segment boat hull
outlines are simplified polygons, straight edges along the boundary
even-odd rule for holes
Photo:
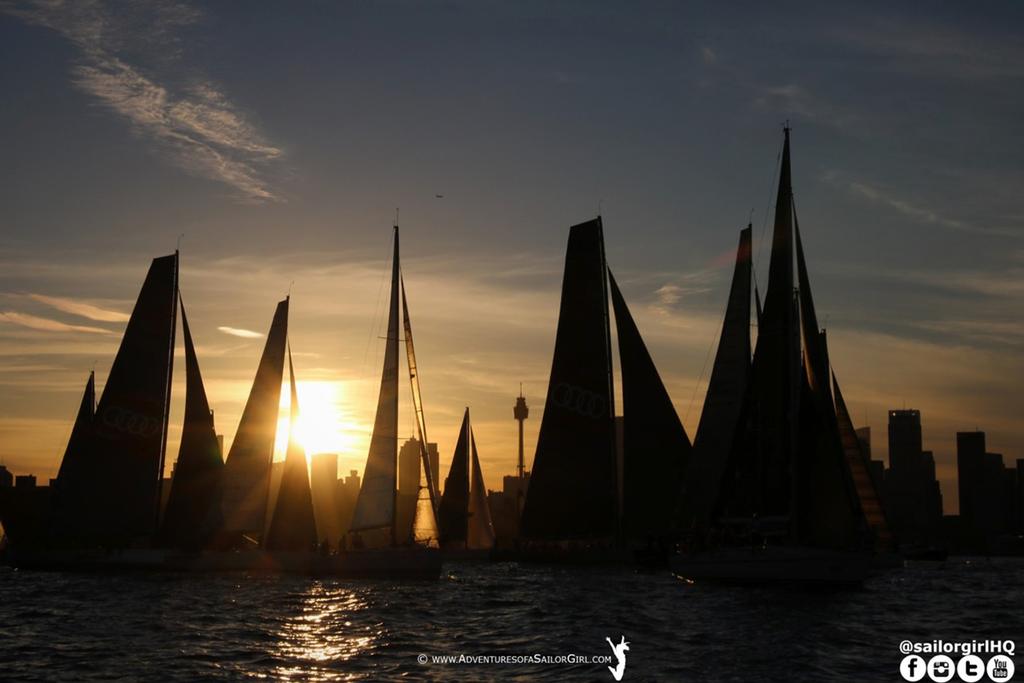
[[[809,585],[857,585],[864,581],[870,568],[870,554],[801,547],[770,547],[763,548],[728,548],[676,555],[670,563],[673,574],[680,578],[695,582],[762,583],[787,583]]]

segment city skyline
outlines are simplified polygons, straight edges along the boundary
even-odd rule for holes
[[[707,382],[706,359],[721,325],[736,234],[754,211],[755,268],[763,292],[767,254],[764,224],[781,119],[794,125],[794,185],[819,308],[854,422],[882,431],[889,410],[906,406],[922,411],[925,450],[934,450],[947,513],[956,510],[956,431],[986,430],[991,449],[1014,459],[1024,451],[1013,378],[1021,376],[1021,208],[1013,193],[1020,136],[982,96],[997,91],[1019,103],[1020,62],[994,16],[965,20],[953,10],[937,11],[909,43],[899,47],[869,18],[836,30],[836,16],[820,11],[805,18],[846,38],[834,46],[771,22],[760,36],[728,30],[726,16],[665,14],[651,44],[638,47],[628,36],[655,21],[611,8],[595,9],[580,20],[630,48],[631,71],[670,56],[677,73],[642,72],[664,99],[645,96],[623,108],[631,89],[595,44],[556,21],[549,36],[537,37],[459,4],[403,18],[395,34],[409,39],[414,18],[464,38],[481,30],[479,66],[459,65],[445,48],[422,41],[423,64],[391,59],[370,40],[387,34],[380,10],[322,9],[325,24],[344,33],[287,21],[278,29],[311,39],[299,51],[329,50],[333,60],[301,72],[325,97],[287,113],[288,72],[251,48],[271,36],[272,12],[239,25],[229,9],[202,12],[179,3],[157,5],[165,55],[131,40],[132,15],[115,22],[99,2],[69,16],[46,14],[34,3],[12,3],[0,20],[9,58],[0,72],[13,104],[0,115],[11,162],[3,172],[0,304],[0,458],[19,473],[54,476],[86,378],[94,363],[101,388],[149,258],[171,252],[183,232],[181,285],[218,429],[230,446],[275,303],[291,288],[293,345],[303,411],[342,428],[318,436],[340,455],[338,470],[363,469],[379,363],[378,325],[394,207],[401,206],[405,276],[417,337],[427,420],[446,472],[464,406],[471,406],[485,479],[491,489],[515,469],[517,431],[511,412],[520,381],[533,410],[526,426],[526,462],[530,467],[547,386],[567,225],[603,213],[608,256],[685,427],[694,435]],[[803,58],[825,54],[865,102],[844,101]],[[863,106],[898,84],[917,84],[904,92],[909,114]],[[180,429],[183,372],[175,377],[167,473]],[[486,98],[491,72],[507,94],[521,88],[519,107]],[[924,117],[936,98],[951,116],[912,130],[910,115]],[[396,106],[424,111],[411,131],[386,116]],[[748,111],[712,121],[726,103],[747,104]],[[754,48],[767,49],[764,65],[754,63]],[[866,77],[882,75],[886,82],[875,91]],[[292,67],[304,56],[276,54]],[[551,101],[565,108],[565,119],[549,111]],[[231,164],[209,166],[214,151]],[[708,30],[680,29],[689,18]],[[32,78],[53,86],[36,93]],[[174,142],[190,130],[193,143]]]

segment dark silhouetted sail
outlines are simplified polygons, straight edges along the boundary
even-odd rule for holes
[[[722,330],[696,436],[690,465],[685,478],[681,502],[683,527],[704,526],[710,522],[726,469],[737,444],[737,435],[741,428],[741,419],[750,381],[751,367],[751,344],[750,337],[752,228],[741,230],[734,271]]]
[[[789,515],[797,501],[793,497],[796,482],[790,477],[799,445],[800,352],[798,319],[794,297],[793,266],[793,223],[789,136],[788,127],[785,136],[776,204],[769,276],[753,359],[753,385],[760,469],[763,474],[761,490],[761,512],[765,515]]]
[[[92,422],[93,428],[83,447],[83,476],[68,479],[66,488],[71,505],[60,510],[67,516],[57,522],[79,542],[115,545],[128,543],[140,537],[152,535],[156,529],[160,485],[166,439],[174,344],[177,300],[178,257],[176,253],[153,260],[126,329]]]
[[[890,551],[894,549],[894,540],[882,504],[881,498],[869,470],[869,458],[864,452],[858,438],[834,373],[832,377],[838,426],[844,452],[866,522],[874,535],[876,548],[883,551]]]
[[[288,446],[279,491],[264,545],[268,551],[305,551],[315,547],[318,540],[305,450],[295,437],[295,431],[299,416],[299,406],[290,348],[288,358],[291,397],[290,412],[290,430]]]
[[[223,459],[197,358],[183,303],[181,307],[182,323],[185,350],[186,390],[183,428],[177,461],[174,470],[171,487],[162,525],[162,543],[168,546],[191,550],[200,550],[220,525],[220,490]]]
[[[804,361],[809,384],[812,391],[824,405],[830,406],[832,402],[827,354],[819,335],[819,330],[799,229],[799,223],[795,220],[797,267],[800,297],[800,314],[804,343]]]
[[[71,515],[85,504],[84,500],[78,499],[87,495],[88,457],[95,410],[95,372],[90,372],[74,425],[65,450],[53,489],[50,520],[51,524],[50,535],[59,536],[63,533],[62,522],[66,523]]]
[[[438,511],[438,520],[440,532],[441,545],[453,545],[464,544],[467,540],[469,497],[470,492],[469,463],[471,444],[469,417],[469,409],[466,408],[451,466],[445,482],[444,491]]]
[[[395,225],[391,285],[385,353],[375,421],[362,482],[350,528],[353,533],[376,529],[390,529],[391,543],[395,544],[395,507],[398,439],[399,302],[399,286],[400,276],[398,227]]]
[[[279,404],[287,336],[289,299],[285,298],[277,306],[254,382],[224,466],[222,507],[223,529],[227,532],[261,536],[265,526],[270,484],[270,472],[278,424]]]
[[[472,456],[472,477],[469,495],[469,502],[466,546],[470,549],[484,550],[494,548],[496,537],[487,497],[487,492],[482,473],[474,436],[470,427],[470,436]]]
[[[691,444],[613,275],[608,271],[615,316],[621,368],[623,403],[623,481],[622,526],[624,534],[631,539],[665,535],[672,527],[682,475],[690,460]]]
[[[439,542],[439,530],[436,516],[438,504],[437,486],[430,464],[426,426],[409,310],[404,285],[404,278],[400,278],[400,285],[407,358],[413,406],[416,420],[421,460],[421,477],[423,481],[418,492],[412,527],[412,541],[422,544],[435,545]]]
[[[615,533],[616,509],[616,453],[613,426],[613,403],[606,270],[601,218],[571,227],[568,243],[553,361],[532,474],[522,516],[522,529],[524,537],[538,539],[610,538]]]

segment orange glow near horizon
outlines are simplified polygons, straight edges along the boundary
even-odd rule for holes
[[[306,452],[307,462],[315,455],[322,453],[336,453],[342,458],[356,453],[362,440],[361,435],[367,432],[367,427],[354,420],[349,409],[344,383],[340,381],[320,380],[307,381],[299,380],[297,384],[299,407],[299,416],[294,428],[295,436]],[[290,389],[286,381],[281,390],[280,409],[275,446],[275,460],[284,460],[292,427],[290,417]]]

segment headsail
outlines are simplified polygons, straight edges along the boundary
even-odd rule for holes
[[[289,299],[285,298],[277,306],[254,382],[224,467],[222,508],[224,531],[262,536],[264,530],[270,483],[270,471],[278,423],[279,404],[287,336]]]
[[[666,535],[671,528],[682,476],[690,457],[691,443],[611,271],[608,271],[615,317],[621,366],[623,401],[623,436],[622,529],[627,537],[638,539]]]
[[[179,451],[161,531],[162,541],[169,546],[190,549],[200,549],[208,538],[219,526],[219,500],[223,459],[197,358],[183,303],[181,307],[183,337],[185,346],[186,386],[184,421]]]
[[[305,450],[296,438],[295,431],[299,416],[299,405],[290,347],[287,354],[290,379],[290,432],[286,456],[279,491],[264,545],[269,551],[304,551],[313,548],[317,542],[317,532]]]
[[[470,436],[472,459],[472,479],[469,494],[468,525],[466,544],[468,549],[491,549],[495,546],[496,536],[491,516],[486,490],[474,437],[470,427]]]
[[[522,529],[524,537],[538,539],[565,539],[606,538],[615,535],[617,489],[616,452],[612,417],[614,413],[611,368],[606,266],[601,218],[571,227],[567,249],[553,362],[531,479],[522,516]]]
[[[89,465],[88,457],[95,410],[95,371],[89,375],[79,409],[67,444],[53,489],[50,520],[52,524],[50,532],[54,536],[60,536],[64,530],[61,522],[69,519],[72,510],[80,508],[85,502],[74,498],[87,494],[84,483]]]
[[[895,543],[885,514],[880,495],[870,474],[868,457],[864,452],[857,435],[834,373],[832,377],[834,390],[836,414],[843,448],[866,522],[874,534],[876,549],[890,551],[894,549]]]
[[[413,404],[420,448],[421,464],[421,484],[418,492],[412,527],[413,541],[422,544],[436,544],[439,539],[437,516],[438,498],[436,485],[428,451],[426,426],[409,310],[404,284],[404,277],[400,277],[400,283],[405,341]]]
[[[69,503],[58,507],[57,534],[88,543],[125,544],[139,537],[152,535],[156,528],[167,428],[177,305],[178,257],[176,253],[153,260],[127,326],[86,439],[81,442],[82,455],[69,457],[72,461],[81,459],[82,467],[67,472],[61,485],[61,496]]]
[[[469,415],[469,409],[466,408],[452,462],[445,482],[444,491],[438,511],[438,520],[441,534],[440,538],[442,545],[453,545],[464,544],[467,540],[467,517],[469,506],[470,481],[469,476],[469,462],[471,446]]]
[[[389,529],[391,544],[396,543],[395,532],[395,511],[398,435],[399,295],[399,280],[400,276],[398,227],[395,226],[388,322],[384,360],[375,420],[362,482],[350,528],[351,533],[379,529]]]
[[[683,528],[706,526],[710,521],[723,477],[736,446],[750,381],[751,365],[751,343],[750,339],[752,230],[749,226],[741,231],[732,281],[722,330],[696,436],[690,465],[685,478],[681,500]]]

